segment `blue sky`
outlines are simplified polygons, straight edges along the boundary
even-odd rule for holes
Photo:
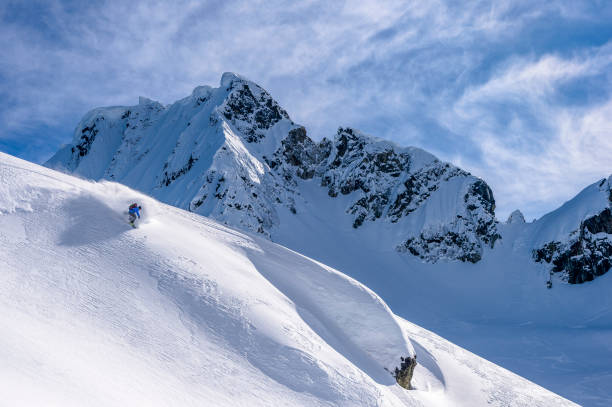
[[[555,208],[585,186],[612,173],[612,1],[384,1],[190,1],[14,1],[0,0],[0,150],[36,162],[43,162],[62,144],[70,141],[74,127],[85,112],[100,105],[135,105],[140,94],[167,104],[189,94],[196,85],[217,85],[223,71],[234,71],[264,86],[298,123],[305,125],[314,140],[333,135],[338,126],[351,126],[401,144],[419,146],[484,178],[494,190],[500,219],[519,207],[529,220]]]

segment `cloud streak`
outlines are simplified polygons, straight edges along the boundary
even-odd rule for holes
[[[464,164],[476,173],[488,174],[487,179],[498,192],[498,196],[507,208],[522,206],[532,215],[540,205],[558,206],[586,185],[612,172],[612,101],[609,88],[603,97],[576,103],[578,96],[567,99],[559,94],[575,85],[580,88],[591,78],[599,78],[598,82],[602,87],[609,83],[607,76],[612,66],[612,46],[608,45],[568,59],[547,54],[537,59],[523,59],[515,61],[484,84],[468,88],[441,120],[454,131],[468,134],[481,153],[482,160]]]
[[[8,57],[0,59],[0,149],[40,162],[71,137],[73,127],[87,110],[100,105],[134,104],[140,94],[168,103],[188,94],[198,84],[216,84],[223,71],[234,71],[251,78],[269,90],[299,123],[306,125],[314,139],[332,135],[338,126],[355,126],[368,133],[407,145],[416,145],[463,166],[493,185],[501,217],[519,205],[529,217],[538,216],[576,193],[580,188],[611,171],[606,155],[610,152],[610,51],[612,8],[587,2],[479,1],[386,1],[303,2],[271,1],[107,1],[91,3],[55,0],[42,2],[5,2],[0,7],[0,46]]]

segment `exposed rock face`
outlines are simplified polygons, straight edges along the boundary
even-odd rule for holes
[[[95,138],[98,133],[97,124],[100,120],[104,120],[104,117],[98,117],[91,125],[91,127],[87,126],[81,129],[81,137],[80,142],[73,147],[71,151],[76,154],[75,157],[78,161],[78,157],[82,157],[88,154],[91,146]]]
[[[399,224],[410,216],[417,219],[420,215],[413,212],[423,208],[431,196],[438,191],[438,199],[454,199],[443,195],[451,182],[456,182],[462,186],[459,191],[462,204],[448,209],[456,213],[451,221],[442,225],[437,220],[397,246],[398,250],[408,252],[430,262],[435,262],[442,259],[476,262],[481,260],[483,245],[492,247],[499,236],[495,219],[495,203],[492,192],[485,182],[454,166],[441,162],[434,157],[418,149],[402,149],[390,143],[367,136],[352,128],[339,128],[334,140],[323,139],[320,143],[313,142],[307,135],[305,129],[299,128],[291,131],[279,150],[274,154],[275,160],[267,161],[273,171],[289,181],[294,174],[301,179],[320,178],[321,186],[326,188],[329,197],[347,196],[350,202],[345,212],[352,217],[352,226],[359,229],[365,222],[384,221]]]
[[[596,215],[585,220],[578,231],[576,231],[568,242],[551,242],[534,251],[534,261],[552,263],[552,271],[556,273],[563,273],[566,280],[572,284],[577,284],[592,280],[596,277],[604,274],[609,271],[612,266],[612,214],[609,208]]]
[[[218,88],[198,86],[191,95],[166,107],[142,97],[138,106],[95,109],[87,114],[76,129],[73,144],[57,153],[47,164],[90,178],[114,180],[146,192],[165,202],[214,218],[222,222],[269,236],[279,225],[279,211],[287,209],[299,217],[304,199],[301,188],[305,181],[318,183],[330,198],[346,202],[345,210],[337,219],[357,229],[387,223],[401,232],[393,245],[399,250],[433,263],[440,260],[480,261],[484,247],[491,247],[499,236],[495,219],[495,202],[491,191],[485,182],[417,148],[401,148],[391,143],[367,136],[352,128],[340,128],[334,138],[315,142],[309,137],[305,128],[293,123],[286,111],[260,86],[235,74],[225,73]],[[445,207],[443,214],[434,208]]]
[[[565,241],[552,241],[533,251],[534,261],[551,263],[553,273],[561,273],[562,278],[571,284],[579,284],[591,280],[608,272],[612,267],[612,190],[610,186],[612,177],[607,180],[603,180],[599,186],[601,191],[608,196],[609,206],[596,215],[591,216],[583,220],[577,229],[571,233]]]
[[[249,143],[258,142],[265,137],[266,131],[283,119],[290,120],[289,116],[285,110],[281,108],[275,100],[262,88],[258,86],[254,86],[236,75],[235,77],[226,76],[222,81],[230,92],[220,110],[223,116],[245,136],[245,140]]]
[[[281,141],[281,147],[273,154],[274,160],[269,160],[265,157],[266,161],[272,170],[281,173],[284,178],[290,179],[295,171],[295,175],[304,180],[313,178],[318,170],[320,173],[320,167],[330,154],[330,142],[316,143],[307,136],[306,128],[300,126],[290,131],[285,139]]]
[[[398,384],[404,388],[410,390],[412,389],[411,382],[414,370],[417,364],[416,355],[413,357],[401,358],[401,365],[395,368],[394,376]]]
[[[438,165],[439,163],[435,162],[424,167],[413,173],[403,184],[394,200],[389,212],[392,221],[396,222],[403,216],[405,216],[416,210],[434,191],[438,190],[441,182],[447,181],[456,176],[467,176],[467,173],[449,164]]]
[[[612,234],[612,217],[610,208],[607,208],[598,215],[588,218],[584,220],[583,225],[591,234],[596,234],[601,233],[608,234]]]
[[[483,244],[492,248],[497,240],[501,237],[497,231],[497,224],[494,213],[495,205],[492,192],[484,181],[471,177],[466,185],[463,199],[465,206],[460,206],[454,220],[446,224],[424,228],[417,237],[411,237],[398,247],[399,250],[407,251],[430,262],[435,262],[440,259],[455,259],[475,263],[482,259]],[[459,171],[443,180],[448,180],[454,176],[466,177],[470,174]],[[427,189],[432,191],[438,188],[434,185]]]
[[[340,128],[331,148],[331,153],[324,171],[321,175],[321,185],[327,188],[329,197],[335,197],[339,194],[346,195],[356,192],[356,198],[347,211],[353,216],[353,227],[357,228],[362,225],[365,220],[377,220],[387,212],[393,193],[392,188],[396,185],[401,174],[408,171],[410,166],[410,159],[409,154],[396,152],[391,145],[383,145],[377,146],[373,140],[369,140],[361,134],[350,128],[344,129]]]

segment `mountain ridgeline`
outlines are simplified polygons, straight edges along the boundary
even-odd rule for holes
[[[540,222],[542,229],[549,233],[546,229],[554,227],[559,230],[564,222],[568,212],[573,215],[571,219],[570,226],[548,238],[546,242],[541,240],[533,251],[534,261],[551,264],[551,273],[561,273],[568,282],[574,284],[589,281],[608,272],[612,266],[612,175],[607,180],[603,179],[582,191],[574,200],[570,201],[557,210],[543,217]]]
[[[495,215],[495,199],[486,182],[418,148],[404,147],[366,135],[353,128],[339,128],[335,136],[316,142],[309,137],[306,128],[293,122],[287,112],[260,86],[235,74],[224,73],[219,88],[200,86],[189,96],[167,106],[141,97],[138,106],[97,108],[87,113],[78,125],[71,144],[63,147],[46,165],[88,178],[114,180],[144,192],[162,201],[271,238],[296,224],[288,219],[332,211],[338,227],[387,236],[382,241],[392,249],[430,263],[445,261],[479,262],[503,235]],[[598,212],[599,219],[584,223],[581,218],[566,237],[556,235],[532,248],[534,261],[547,262],[569,282],[578,283],[604,273],[610,268],[610,217]],[[576,244],[571,239],[581,242],[583,261],[576,264]],[[578,229],[588,231],[572,238]],[[530,223],[526,233],[537,229]]]

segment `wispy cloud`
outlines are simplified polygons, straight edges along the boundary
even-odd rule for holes
[[[453,108],[443,114],[441,120],[447,127],[468,136],[481,152],[482,160],[462,163],[476,173],[482,174],[495,189],[506,210],[521,206],[531,215],[544,205],[556,206],[568,199],[581,188],[612,172],[612,97],[608,73],[612,67],[612,46],[606,45],[570,58],[548,55],[535,58],[514,60],[509,66],[494,75],[484,84],[467,88],[463,95],[454,103]],[[600,96],[590,100],[579,94],[564,98],[563,92],[581,92],[587,85],[600,87]]]
[[[94,3],[52,0],[36,2],[3,2],[0,6],[0,46],[6,56],[0,59],[0,147],[39,161],[70,139],[73,126],[88,109],[101,105],[134,104],[140,94],[168,103],[188,94],[198,84],[216,84],[222,71],[237,71],[266,87],[297,121],[307,126],[314,138],[332,135],[338,126],[353,125],[376,136],[391,138],[401,144],[419,146],[466,167],[493,185],[501,216],[520,205],[529,217],[540,215],[611,169],[606,159],[610,146],[610,51],[612,8],[604,3],[565,1],[554,2],[514,1],[358,1],[328,2],[312,0],[297,3],[285,1],[130,1],[108,0]]]

